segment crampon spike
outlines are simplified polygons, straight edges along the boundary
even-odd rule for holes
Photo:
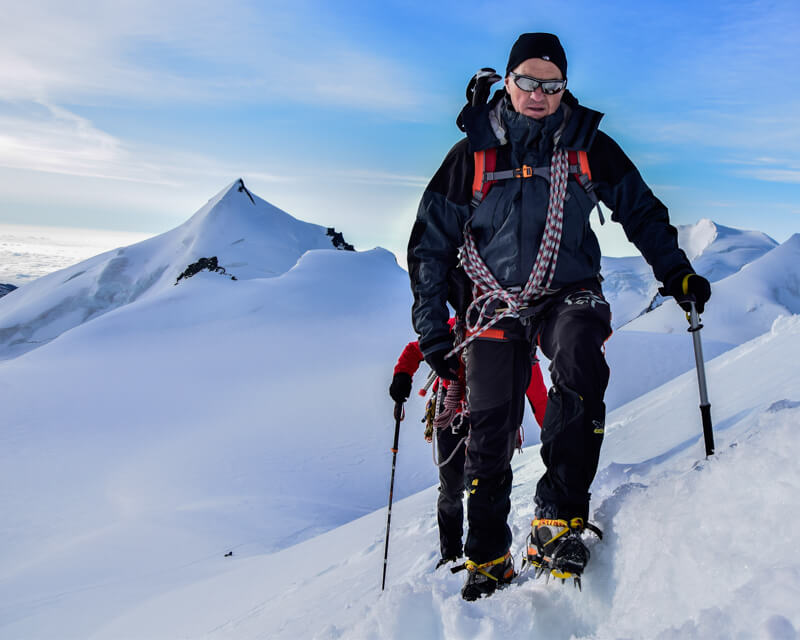
[[[575,576],[577,577],[574,577],[574,585],[578,590],[582,592],[582,588],[581,581],[580,577]]]

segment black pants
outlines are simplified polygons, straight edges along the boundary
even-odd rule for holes
[[[452,456],[449,462],[439,468],[439,494],[437,504],[437,516],[439,531],[441,554],[443,558],[454,558],[462,555],[464,479],[465,447],[462,441],[468,430],[468,424],[463,424],[455,433],[451,427],[438,429],[436,434],[438,453],[438,460],[440,464]]]
[[[529,382],[533,345],[537,343],[551,362],[550,368],[552,385],[541,433],[541,453],[547,469],[537,486],[535,499],[539,516],[557,518],[588,517],[589,488],[596,472],[603,435],[605,414],[603,399],[609,375],[602,347],[611,333],[609,305],[604,299],[598,282],[592,281],[566,288],[536,304],[529,318],[504,320],[494,326],[504,331],[503,339],[479,338],[468,346],[465,355],[467,374],[467,393],[472,427],[465,465],[465,476],[468,492],[468,531],[465,553],[472,561],[485,562],[503,555],[511,545],[511,532],[507,524],[512,478],[510,464],[515,442],[515,434],[523,416],[525,391]]]

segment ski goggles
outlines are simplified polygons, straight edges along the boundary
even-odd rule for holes
[[[540,87],[543,93],[549,95],[553,95],[562,91],[566,88],[567,80],[541,80],[530,76],[509,72],[509,74],[519,89],[526,92],[533,92]]]

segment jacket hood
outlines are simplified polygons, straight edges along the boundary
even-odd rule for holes
[[[479,151],[494,147],[505,145],[508,141],[508,130],[502,114],[503,106],[507,94],[504,88],[497,91],[485,105],[466,105],[461,111],[459,119],[467,136],[472,151]],[[586,150],[590,148],[604,114],[581,105],[568,89],[562,98],[559,119],[563,117],[563,128],[561,128],[560,143],[568,150]]]

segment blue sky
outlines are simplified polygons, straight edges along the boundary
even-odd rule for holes
[[[707,217],[725,225],[765,231],[781,242],[800,228],[800,4],[796,0],[703,2],[608,2],[536,0],[523,10],[488,2],[251,2],[239,0],[210,4],[185,0],[85,1],[78,3],[38,0],[25,3],[0,1],[0,222],[162,232],[182,222],[218,191],[241,176],[255,193],[299,218],[339,229],[360,249],[380,245],[402,254],[422,190],[452,144],[461,137],[453,122],[462,105],[466,82],[479,66],[504,68],[510,46],[521,31],[552,31],[560,36],[568,55],[570,88],[582,103],[606,113],[602,128],[620,143],[679,225]],[[600,235],[606,255],[629,254],[618,225],[606,224]]]

